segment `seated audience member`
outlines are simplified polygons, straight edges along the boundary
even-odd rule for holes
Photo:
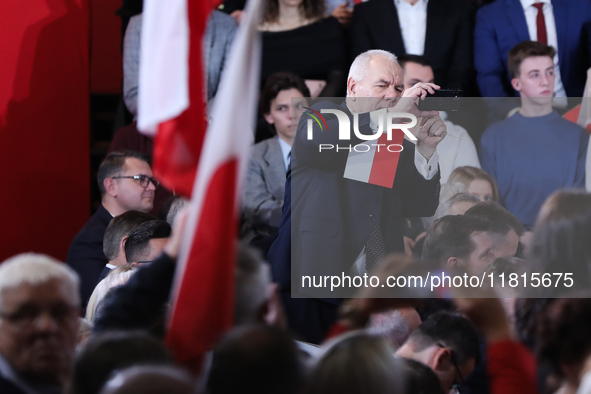
[[[72,269],[60,262],[44,255],[28,253],[15,256],[3,262],[0,266],[0,392],[8,394],[31,394],[62,393],[69,378],[74,355],[79,325],[80,302],[78,277]]]
[[[130,150],[142,153],[151,159],[153,152],[153,138],[143,134],[138,131],[136,122],[132,122],[132,123],[116,131],[109,147],[108,153],[123,150]],[[174,195],[162,185],[155,190],[154,195],[153,206],[149,213],[158,217],[165,204]]]
[[[158,219],[148,221],[141,224],[131,231],[125,243],[125,253],[127,264],[137,264],[148,263],[152,261],[161,254],[171,232],[171,226],[164,221]]]
[[[75,361],[69,390],[67,394],[98,394],[113,372],[134,366],[149,365],[171,365],[171,359],[165,347],[157,340],[142,331],[131,332],[110,331],[92,336],[85,345],[77,356]]]
[[[254,325],[237,328],[230,332],[215,348],[207,382],[207,392],[211,394],[220,394],[246,392],[261,394],[299,394],[303,385],[304,371],[299,359],[298,348],[295,343],[286,332],[277,328],[261,325]]]
[[[570,293],[574,298],[557,299],[547,306],[541,314],[538,322],[537,333],[537,353],[540,364],[549,366],[554,376],[558,378],[561,384],[560,393],[576,393],[585,372],[589,370],[589,358],[591,354],[591,340],[588,333],[591,328],[591,321],[589,317],[591,313],[591,302],[590,295],[587,291]]]
[[[491,394],[538,394],[536,378],[536,360],[526,347],[513,339],[511,329],[500,301],[489,294],[483,294],[477,298],[456,298],[454,301],[463,314],[471,320],[486,340],[486,371],[490,381],[489,388]]]
[[[432,61],[435,83],[446,89],[462,89],[466,92],[471,92],[473,83],[473,28],[474,8],[469,0],[426,1],[406,0],[373,0],[355,6],[351,24],[352,57],[371,49],[383,49],[399,56],[405,54],[424,55]]]
[[[437,145],[437,152],[439,156],[439,162],[441,179],[440,180],[441,184],[446,183],[450,175],[455,168],[466,166],[480,168],[480,164],[475,144],[466,130],[462,127],[446,120],[447,116],[446,112],[439,112],[446,125],[448,134],[441,143]],[[405,89],[411,88],[417,83],[434,83],[434,75],[433,70],[429,61],[425,56],[413,55],[402,55],[397,57],[398,61],[404,72],[404,85]]]
[[[481,273],[489,262],[495,258],[492,241],[488,233],[491,225],[486,221],[479,218],[462,215],[450,215],[436,220],[428,230],[425,239],[422,256],[423,260],[449,267],[458,267],[470,273]]]
[[[100,394],[168,394],[172,393],[177,394],[194,394],[195,390],[195,383],[185,370],[168,366],[139,366],[129,368],[119,372],[108,381]]]
[[[463,215],[467,211],[482,201],[476,196],[471,194],[463,193],[457,193],[449,198],[449,199],[439,206],[437,211],[435,215],[435,219],[450,215]]]
[[[471,194],[461,193],[456,193],[444,202],[440,204],[434,216],[429,218],[423,218],[423,224],[427,224],[427,229],[433,222],[433,221],[445,216],[452,215],[462,215],[472,207],[482,201],[476,196]],[[414,245],[412,251],[414,257],[421,257],[425,241],[425,237],[418,239]],[[445,186],[450,184],[444,184]]]
[[[483,167],[497,182],[500,194],[500,203],[518,218],[526,230],[531,230],[539,210],[545,199],[553,192],[562,188],[585,186],[585,162],[589,137],[587,132],[579,126],[565,120],[551,107],[555,83],[555,65],[553,60],[556,50],[539,42],[525,41],[510,49],[508,61],[512,85],[521,95],[521,109],[509,118],[490,126],[481,137],[481,162]]]
[[[166,221],[172,228],[173,226],[178,214],[189,204],[189,200],[183,197],[175,197],[170,206],[168,212],[166,216]]]
[[[574,280],[570,290],[579,289],[584,290],[590,288],[591,284],[591,225],[591,194],[582,190],[562,190],[554,193],[545,201],[541,208],[534,228],[533,237],[528,256],[528,262],[532,264],[530,268],[533,272],[546,273],[571,273]],[[557,291],[569,290],[560,285]]]
[[[459,314],[446,312],[437,312],[429,317],[418,327],[404,344],[396,352],[397,356],[411,359],[421,362],[431,368],[439,378],[441,387],[446,393],[456,385],[460,384],[472,371],[475,365],[480,359],[480,351],[478,333],[470,321]]]
[[[456,168],[451,174],[448,180],[448,183],[462,183],[466,188],[464,192],[470,194],[477,196],[482,201],[490,201],[499,202],[499,194],[496,182],[485,170],[473,167],[465,166]]]
[[[213,11],[208,18],[203,43],[203,57],[206,65],[205,76],[207,99],[211,101],[216,94],[225,62],[226,63],[229,52],[237,27],[236,20],[220,11]],[[133,115],[137,117],[137,103],[139,79],[139,69],[141,46],[141,34],[143,15],[139,14],[131,17],[124,36],[123,49],[123,96],[126,106]]]
[[[508,211],[496,203],[491,201],[478,203],[463,214],[472,217],[477,217],[486,220],[490,225],[488,233],[491,238],[493,246],[493,253],[498,257],[514,256],[517,252],[519,247],[519,241],[520,237],[523,233],[523,227],[517,218]]]
[[[156,218],[146,213],[135,211],[129,211],[113,218],[105,230],[103,241],[103,251],[108,260],[107,264],[101,273],[99,281],[105,278],[111,270],[119,266],[127,264],[124,246],[130,232],[143,223]]]
[[[86,313],[85,317],[89,322],[93,322],[102,301],[111,288],[122,285],[127,282],[133,273],[134,266],[130,264],[125,264],[114,269],[103,279],[96,286],[90,298],[86,309]]]
[[[112,218],[130,210],[149,212],[152,208],[154,192],[159,183],[152,178],[152,173],[146,156],[140,153],[131,151],[118,151],[108,154],[99,167],[97,178],[99,189],[101,193],[101,204],[95,213],[73,239],[67,254],[66,263],[76,271],[80,277],[82,306],[85,306],[108,260],[103,251],[103,240],[105,231]]]
[[[521,275],[524,271],[525,265],[525,260],[515,257],[498,257],[489,263],[485,269],[486,275],[493,274],[494,278],[498,279],[500,275],[504,275],[505,280],[509,280],[511,274]],[[515,327],[515,304],[520,290],[518,287],[504,286],[505,287],[499,286],[493,288],[497,294],[505,309],[507,317],[513,329]]]
[[[307,388],[303,391],[307,394],[322,394],[331,392],[345,394],[363,394],[368,393],[379,394],[402,393],[404,388],[404,379],[400,360],[394,356],[394,350],[385,340],[379,337],[369,335],[361,331],[355,331],[336,338],[327,344],[325,352],[313,367],[308,379]]]
[[[264,20],[259,28],[262,32],[262,54],[261,81],[263,85],[273,73],[290,71],[304,79],[310,90],[311,96],[336,97],[343,96],[346,76],[346,59],[345,32],[335,17],[324,17],[324,0],[299,0],[288,2],[276,0],[267,0],[264,12]]]
[[[422,323],[420,317],[415,308],[401,308],[371,315],[367,329],[368,333],[380,336],[385,339],[395,348],[400,347],[408,338],[417,327]]]
[[[403,368],[405,379],[405,394],[446,394],[441,388],[440,382],[436,374],[429,367],[422,363],[408,358],[400,358]]]
[[[261,141],[253,147],[243,186],[242,199],[242,208],[247,224],[256,234],[269,235],[276,233],[281,219],[287,169],[290,163],[293,138],[299,120],[307,105],[306,97],[310,95],[309,90],[301,79],[292,73],[278,73],[270,76],[261,94],[260,105],[260,110],[268,123],[275,133],[275,137]]]
[[[95,319],[95,333],[111,329],[130,330],[141,329],[148,330],[156,336],[160,337],[164,336],[163,311],[168,305],[182,234],[182,230],[186,217],[186,211],[181,213],[164,251],[154,262],[139,269],[126,284],[115,289],[104,298],[104,304]],[[270,324],[281,325],[282,314],[276,294],[270,296],[270,275],[268,266],[264,264],[256,252],[244,246],[239,246],[237,256],[234,322],[236,326],[265,321]]]

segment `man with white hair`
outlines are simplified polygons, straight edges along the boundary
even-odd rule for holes
[[[438,204],[439,182],[438,160],[436,147],[446,134],[446,127],[436,111],[419,111],[415,101],[440,88],[432,83],[420,83],[404,91],[403,71],[393,54],[378,49],[359,54],[351,66],[347,83],[347,99],[340,105],[329,102],[316,103],[311,109],[322,114],[326,124],[322,126],[313,122],[312,139],[307,129],[306,116],[302,116],[294,142],[292,156],[292,173],[285,190],[291,190],[291,209],[284,208],[284,217],[279,234],[268,254],[275,281],[279,283],[290,326],[307,341],[320,342],[335,319],[339,300],[331,297],[349,297],[344,292],[327,295],[326,288],[305,288],[299,283],[296,292],[312,298],[291,298],[292,271],[296,273],[294,279],[301,283],[303,276],[325,277],[353,271],[360,276],[374,269],[385,253],[403,251],[403,217],[432,216]],[[357,130],[348,141],[339,140],[341,119],[331,113],[337,110],[345,114],[351,124],[367,137],[379,132],[374,114],[379,109],[386,109],[387,113],[405,113],[414,115],[418,122],[416,127],[410,129],[417,140],[415,145],[409,141],[399,141],[403,148],[395,165],[386,168],[395,175],[391,188],[348,178],[345,175],[353,149],[335,149],[322,151],[319,144],[356,146],[368,141],[359,137]]]
[[[32,394],[61,393],[68,378],[71,365],[73,360],[79,322],[79,279],[75,272],[64,264],[45,255],[29,253],[15,256],[0,264],[0,392],[4,394]]]

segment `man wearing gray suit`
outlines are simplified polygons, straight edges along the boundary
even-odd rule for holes
[[[299,120],[307,105],[305,97],[309,97],[310,93],[302,79],[291,73],[276,73],[268,78],[267,82],[261,94],[260,109],[265,119],[276,133],[274,137],[260,142],[253,147],[244,183],[242,198],[242,208],[247,227],[256,235],[272,235],[276,233],[281,219],[286,176],[287,170],[289,166],[293,139],[292,130],[294,134]]]

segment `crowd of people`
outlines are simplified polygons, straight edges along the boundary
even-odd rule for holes
[[[96,176],[102,204],[71,242],[65,263],[33,252],[17,255],[0,264],[0,393],[16,394],[231,393],[239,392],[268,393],[535,394],[591,394],[591,194],[585,190],[589,170],[587,125],[566,120],[563,114],[581,103],[591,59],[591,3],[586,0],[372,0],[348,2],[336,0],[267,0],[259,28],[263,43],[259,121],[252,130],[254,143],[240,192],[241,213],[235,269],[234,326],[213,344],[199,371],[177,364],[164,342],[175,273],[190,202],[163,188],[151,172],[152,139],[138,132],[134,122],[117,131]],[[210,108],[215,98],[229,50],[241,20],[245,1],[226,1],[209,16],[204,39],[205,93]],[[306,286],[303,277],[374,276],[381,283],[405,275],[423,275],[425,270],[492,279],[489,286],[447,286],[429,294],[410,285],[404,290],[364,285],[328,291],[326,286]],[[352,129],[350,147],[367,146],[373,161],[380,151],[366,142],[382,137],[382,116],[410,114],[418,121],[397,139],[400,150],[379,156],[389,184],[355,174],[367,159],[356,150],[339,148],[342,120]],[[123,42],[125,106],[136,118],[142,13],[138,5],[128,24]],[[426,109],[417,104],[444,88],[478,99],[485,111]],[[484,123],[484,134],[470,127]],[[336,150],[322,151],[321,145],[337,146]]]

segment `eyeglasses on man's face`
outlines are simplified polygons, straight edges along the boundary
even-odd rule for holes
[[[47,308],[43,308],[33,305],[25,305],[12,312],[0,312],[0,318],[9,322],[20,329],[24,329],[30,327],[42,314],[47,313],[60,326],[68,323],[76,319],[79,312],[79,308],[68,304],[58,304]]]
[[[110,178],[115,179],[131,179],[138,180],[140,184],[141,187],[146,188],[148,187],[150,182],[154,185],[155,188],[158,188],[159,184],[159,182],[155,179],[146,175],[135,175],[131,176],[115,176]]]
[[[448,348],[450,351],[450,360],[454,368],[456,373],[455,372],[454,380],[451,387],[450,393],[460,394],[461,382],[465,379],[459,367],[456,354],[453,350]],[[443,343],[436,344],[441,348],[447,348]]]

